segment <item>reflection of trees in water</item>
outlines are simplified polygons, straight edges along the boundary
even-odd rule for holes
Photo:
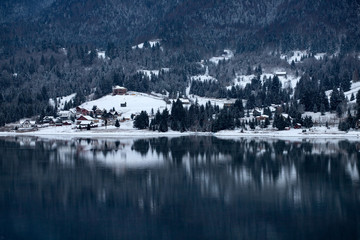
[[[251,175],[254,181],[261,183],[264,179],[264,175],[273,181],[277,180],[284,169],[288,172],[293,166],[300,175],[305,175],[314,174],[314,171],[321,176],[326,177],[334,171],[342,171],[344,176],[347,172],[348,161],[359,171],[357,143],[347,141],[331,142],[321,142],[272,140],[268,141],[251,139],[225,140],[212,137],[180,137],[171,139],[165,138],[142,139],[134,141],[133,149],[144,155],[149,151],[156,151],[158,155],[171,156],[173,163],[180,164],[187,160],[194,166],[200,163],[214,163],[218,159],[226,156],[231,159],[231,168],[235,169],[240,168],[245,168]]]
[[[244,139],[227,140],[210,137],[182,137],[180,138],[157,138],[137,140],[132,143],[121,140],[103,140],[43,141],[35,140],[35,144],[26,145],[16,141],[0,141],[0,192],[5,194],[0,194],[0,216],[13,216],[14,222],[6,221],[3,225],[4,229],[12,229],[14,224],[21,222],[30,229],[24,230],[24,234],[40,224],[56,235],[62,233],[61,237],[98,238],[158,238],[160,232],[164,238],[183,239],[199,236],[211,238],[257,238],[260,231],[264,236],[283,239],[310,238],[315,230],[321,233],[320,238],[328,236],[329,231],[335,239],[341,231],[347,228],[356,237],[357,222],[360,216],[357,210],[359,206],[359,186],[349,174],[349,168],[356,169],[359,173],[359,149],[357,143],[344,141],[336,142],[299,142],[274,140],[268,141]],[[82,158],[82,151],[121,151],[130,144],[133,150],[144,156],[151,151],[164,156],[175,164],[161,168],[132,170],[120,175],[115,174],[111,169],[94,165]],[[64,149],[68,149],[74,167],[68,167],[62,160]],[[185,171],[181,164],[189,164],[191,168]],[[228,156],[230,162],[216,161]]]

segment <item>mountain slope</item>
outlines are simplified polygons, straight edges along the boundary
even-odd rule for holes
[[[82,1],[74,0],[63,1],[57,0],[44,0],[40,1],[26,0],[11,1],[6,0],[4,5],[0,6],[0,11],[3,17],[1,27],[2,33],[0,37],[2,45],[18,46],[38,44],[45,41],[64,44],[71,43],[89,43],[104,46],[110,41],[118,44],[137,43],[154,38],[162,38],[169,46],[178,47],[197,47],[213,50],[236,46],[239,51],[252,51],[262,49],[268,46],[282,50],[287,50],[297,48],[311,48],[319,50],[325,48],[334,50],[342,44],[344,50],[349,51],[360,48],[358,41],[360,34],[358,27],[360,23],[360,4],[355,0],[338,1],[332,0],[320,0],[315,2],[308,0],[259,0],[255,1],[217,0],[171,0],[167,1],[141,0],[130,1],[104,0],[86,0]],[[18,9],[24,9],[18,14],[14,14]]]

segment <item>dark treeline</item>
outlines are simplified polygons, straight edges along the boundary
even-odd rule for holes
[[[204,105],[200,105],[197,103],[191,104],[188,108],[183,106],[182,102],[179,99],[173,102],[170,115],[168,108],[162,111],[158,110],[151,119],[146,111],[142,111],[134,120],[134,127],[140,129],[149,129],[153,131],[166,132],[170,130],[183,132],[187,131],[212,132],[217,132],[223,130],[229,130],[240,129],[245,130],[250,129],[254,129],[258,126],[261,128],[268,128],[271,124],[272,119],[272,126],[279,130],[283,130],[287,127],[293,127],[298,124],[306,128],[312,127],[314,123],[312,118],[307,116],[303,118],[299,110],[298,104],[284,104],[279,106],[274,113],[268,108],[264,108],[262,113],[257,111],[256,109],[252,111],[252,118],[248,109],[245,111],[242,100],[236,100],[234,104],[220,109],[218,105],[213,105],[209,102]],[[256,118],[262,114],[268,117],[261,119]],[[356,128],[352,124],[351,128]],[[284,114],[288,114],[287,118]]]

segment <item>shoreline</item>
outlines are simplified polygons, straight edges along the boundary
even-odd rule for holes
[[[360,131],[356,131],[342,132],[334,129],[330,130],[321,128],[308,130],[302,133],[302,129],[294,129],[281,131],[265,130],[244,131],[243,133],[238,130],[224,130],[216,133],[208,132],[179,132],[175,131],[161,132],[147,130],[127,129],[99,129],[87,131],[87,130],[80,131],[67,128],[50,128],[48,129],[42,129],[37,131],[25,132],[0,132],[0,137],[15,137],[22,136],[48,138],[63,138],[67,139],[72,138],[138,138],[161,137],[201,136],[212,136],[220,138],[258,138],[277,139],[281,138],[282,139],[286,138],[309,139],[319,138],[324,139],[333,139],[360,140]]]

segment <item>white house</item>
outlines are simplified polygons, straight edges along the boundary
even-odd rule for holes
[[[36,122],[35,121],[31,121],[28,119],[24,119],[26,120],[21,120],[20,123],[19,127],[22,128],[31,128],[35,126],[36,124]]]
[[[67,120],[71,118],[72,115],[73,117],[73,113],[70,111],[59,111],[58,114],[60,119],[65,120]]]

